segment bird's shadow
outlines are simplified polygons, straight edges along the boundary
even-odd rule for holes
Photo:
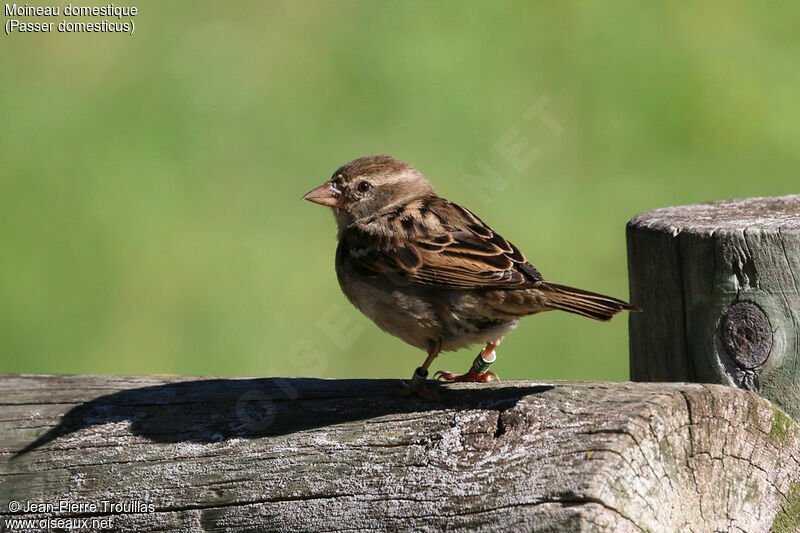
[[[112,422],[129,421],[131,433],[162,443],[192,442],[201,443],[218,442],[233,438],[250,439],[291,434],[297,432],[347,422],[369,419],[389,414],[422,412],[445,409],[463,410],[472,409],[506,410],[514,406],[523,397],[553,389],[551,385],[514,384],[476,385],[443,385],[428,381],[438,397],[433,401],[397,395],[399,381],[386,379],[340,380],[309,378],[258,378],[254,379],[212,379],[175,382],[125,390],[101,396],[72,408],[63,417],[59,424],[16,453],[15,457],[25,454],[59,438],[82,429]]]

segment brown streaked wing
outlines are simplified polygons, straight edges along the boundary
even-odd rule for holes
[[[362,227],[357,225],[347,230],[343,236],[343,243],[348,249],[352,261],[373,274],[393,272],[392,279],[396,281],[398,275],[405,277],[413,285],[444,288],[521,288],[533,285],[542,280],[541,274],[530,264],[516,247],[491,229],[477,217],[463,207],[438,197],[428,197],[411,203],[405,208],[408,213],[402,218],[411,216],[427,223],[403,224],[377,218]],[[381,223],[385,232],[386,224],[393,229],[393,238],[378,237],[371,234],[368,226]]]

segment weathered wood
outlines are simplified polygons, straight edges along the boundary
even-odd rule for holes
[[[162,530],[274,530],[297,531],[419,530],[652,531],[796,531],[800,523],[800,429],[782,411],[754,393],[716,385],[570,382],[441,385],[437,403],[394,396],[395,380],[254,379],[207,379],[166,377],[0,376],[0,519],[29,517],[111,518],[113,529]],[[129,511],[8,513],[9,502],[125,503]]]
[[[800,417],[800,227],[800,195],[771,198],[754,198],[659,209],[640,214],[630,221],[627,228],[631,300],[645,311],[630,316],[630,357],[631,379],[638,381],[686,381],[728,384],[757,392],[777,403],[795,418]]]

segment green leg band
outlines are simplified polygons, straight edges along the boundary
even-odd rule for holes
[[[475,359],[472,365],[472,370],[478,374],[482,374],[488,370],[491,365],[496,359],[496,354],[494,350],[488,355],[488,360],[484,358],[483,354],[481,351]]]

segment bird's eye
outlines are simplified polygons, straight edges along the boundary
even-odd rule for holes
[[[361,193],[365,193],[371,189],[371,184],[365,181],[361,181],[357,186],[357,191]]]

